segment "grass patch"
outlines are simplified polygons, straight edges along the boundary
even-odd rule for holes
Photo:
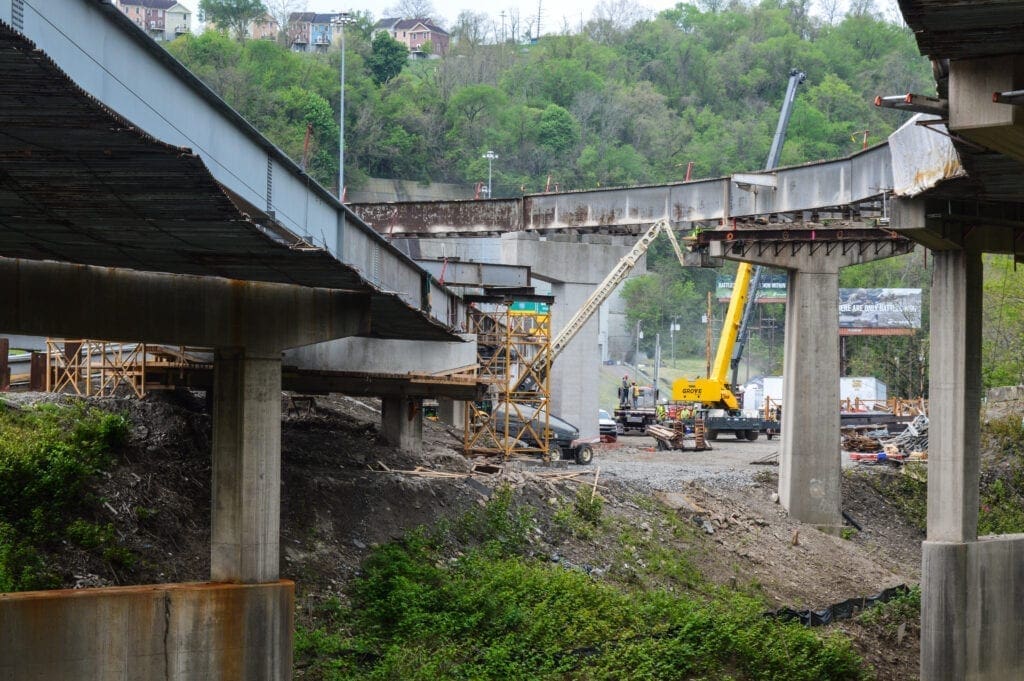
[[[128,421],[122,416],[90,408],[82,402],[69,405],[44,404],[24,409],[13,409],[0,404],[0,591],[16,591],[57,587],[60,580],[45,565],[41,551],[62,541],[69,541],[101,555],[108,560],[123,564],[131,558],[117,549],[112,527],[93,525],[80,518],[96,502],[88,493],[88,485],[95,475],[112,464],[111,450],[122,442],[128,431]]]
[[[306,679],[664,679],[703,678],[812,680],[869,678],[860,660],[843,637],[824,638],[801,626],[764,619],[761,600],[702,583],[698,572],[681,557],[652,538],[614,525],[605,534],[616,532],[646,566],[643,581],[665,576],[678,588],[638,588],[598,581],[584,572],[524,556],[526,533],[533,523],[512,502],[510,490],[499,490],[486,506],[453,526],[473,529],[477,543],[469,550],[452,551],[451,530],[422,530],[408,534],[403,541],[381,546],[364,563],[362,574],[350,590],[351,604],[332,602],[318,609],[313,626],[300,626],[296,636],[296,663]],[[589,526],[572,504],[563,507]],[[690,585],[699,585],[699,593],[681,593]]]

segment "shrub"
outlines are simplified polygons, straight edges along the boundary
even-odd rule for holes
[[[87,491],[92,477],[112,464],[111,451],[123,441],[128,431],[128,421],[122,416],[90,408],[82,402],[69,405],[45,404],[22,410],[0,408],[0,561],[0,588],[7,590],[50,588],[57,585],[57,580],[44,566],[40,551],[67,534],[84,548],[110,552],[113,530],[76,522],[74,518],[87,510],[93,501]],[[115,550],[109,557],[123,563],[126,557]]]

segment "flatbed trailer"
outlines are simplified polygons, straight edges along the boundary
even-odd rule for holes
[[[657,410],[653,407],[640,407],[636,408],[619,408],[614,410],[614,420],[623,426],[624,431],[635,430],[644,431],[647,427],[658,423]]]

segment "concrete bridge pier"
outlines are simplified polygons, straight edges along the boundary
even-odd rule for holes
[[[438,398],[438,420],[451,426],[457,430],[462,430],[465,426],[465,402],[448,398]]]
[[[281,353],[254,353],[238,348],[219,348],[215,351],[212,462],[211,579],[218,582],[262,583],[276,580],[279,575],[279,540],[281,461],[280,445]]]
[[[423,423],[422,400],[417,398],[401,397],[384,397],[382,401],[382,434],[386,442],[400,449],[413,451],[418,450],[422,447]]]
[[[370,331],[370,297],[326,289],[0,258],[0,289],[11,293],[0,307],[0,327],[22,334],[196,345],[215,348],[210,582],[0,594],[0,679],[137,679],[282,681],[291,678],[294,584],[279,577],[281,350]]]
[[[981,363],[982,263],[977,250],[935,251],[931,305],[930,410],[927,538],[922,548],[921,678],[936,681],[971,679],[986,681],[1019,678],[1024,665],[1024,619],[1019,615],[1024,606],[1024,535],[978,536]]]
[[[898,254],[890,249],[864,248],[862,243],[808,243],[776,255],[773,250],[749,250],[741,254],[716,252],[711,254],[789,270],[783,374],[783,422],[779,472],[779,501],[793,518],[837,534],[842,527],[841,504],[841,451],[839,401],[839,382],[838,277],[840,268]]]

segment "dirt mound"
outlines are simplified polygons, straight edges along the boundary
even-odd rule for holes
[[[638,569],[638,546],[652,544],[688,557],[704,577],[720,584],[759,593],[773,606],[815,609],[918,578],[921,534],[902,518],[868,476],[844,475],[844,507],[864,529],[844,540],[793,522],[771,498],[776,486],[774,473],[755,473],[741,467],[752,449],[728,457],[724,448],[707,454],[709,475],[701,477],[701,460],[678,453],[657,453],[640,440],[626,439],[598,455],[593,465],[542,469],[530,461],[509,463],[494,473],[472,473],[474,463],[459,455],[460,435],[433,421],[425,422],[423,451],[403,452],[381,442],[378,403],[335,396],[316,400],[314,409],[282,399],[282,455],[281,575],[296,580],[302,619],[304,607],[328,597],[344,597],[346,587],[373,546],[399,538],[414,527],[456,519],[485,502],[501,484],[513,487],[516,503],[531,507],[535,525],[527,552],[535,557],[624,583],[650,579],[651,571]],[[94,491],[103,501],[96,521],[113,523],[122,545],[138,556],[133,566],[116,566],[74,549],[54,556],[68,587],[204,580],[209,576],[210,469],[211,419],[202,400],[188,393],[154,394],[143,400],[97,400],[102,407],[127,413],[132,431],[118,464]],[[917,656],[914,630],[897,640],[854,622],[841,624],[880,671],[880,678],[912,678]],[[581,488],[600,492],[610,531],[578,533],[565,524],[565,514]],[[646,466],[660,473],[655,486],[638,470],[627,476],[625,466]]]

